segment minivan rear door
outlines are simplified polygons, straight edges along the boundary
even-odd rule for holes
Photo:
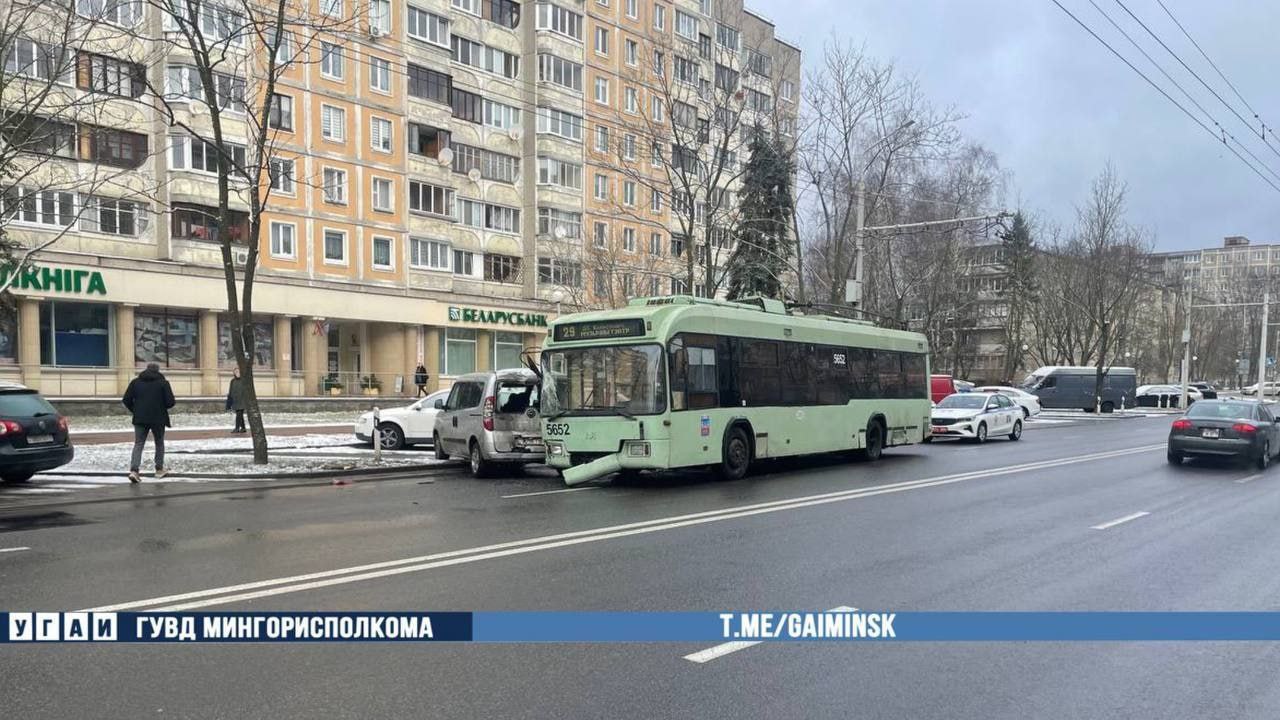
[[[499,374],[495,380],[495,396],[493,441],[495,450],[500,453],[515,452],[542,452],[541,423],[539,414],[540,388],[536,376],[520,374]]]

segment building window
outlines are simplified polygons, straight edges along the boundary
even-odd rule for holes
[[[411,267],[438,270],[448,270],[451,253],[451,248],[449,244],[444,242],[411,237],[410,242],[411,255],[410,259]]]
[[[335,142],[345,142],[345,109],[322,104],[322,137],[327,140]]]
[[[569,189],[582,190],[582,165],[548,157],[538,157],[538,183],[544,185],[551,185]]]
[[[268,170],[271,190],[292,196],[295,192],[295,161],[291,159],[272,157],[269,162]]]
[[[407,67],[408,81],[408,91],[411,96],[435,102],[444,105],[451,105],[452,90],[451,77],[452,76],[410,63]]]
[[[273,94],[269,103],[268,118],[268,124],[269,128],[293,132],[293,99],[290,95]]]
[[[216,175],[223,163],[229,163],[228,173],[244,178],[247,154],[246,148],[242,145],[226,143],[220,152],[214,143],[183,135],[171,137],[171,168],[177,170],[191,170]]]
[[[410,5],[407,9],[407,32],[410,37],[446,48],[451,47],[449,31],[450,21],[446,18]]]
[[[461,144],[454,144],[453,149],[452,171],[457,173],[469,174],[471,170],[478,170],[483,178],[508,183],[514,183],[518,180],[520,162],[518,157]]]
[[[748,48],[747,52],[746,71],[764,77],[771,77],[772,73],[772,58],[768,55]]]
[[[735,28],[722,24],[717,24],[717,31],[716,35],[717,43],[722,47],[735,52],[739,49],[739,31]]]
[[[665,30],[665,23],[666,7],[659,4],[655,4],[653,10],[653,25],[656,30]]]
[[[140,366],[155,362],[163,367],[182,368],[193,368],[197,366],[198,352],[198,317],[193,313],[184,313],[162,309],[136,311],[134,317],[134,362]]]
[[[519,128],[521,114],[519,108],[494,101],[485,98],[483,106],[484,122],[486,126],[504,130]]]
[[[581,272],[581,263],[553,258],[541,257],[538,262],[538,280],[539,284],[556,285],[574,288],[582,287]]]
[[[580,212],[567,211],[554,208],[540,207],[538,211],[538,226],[537,231],[539,235],[550,236],[560,239],[577,239],[581,237],[582,221],[582,216]]]
[[[628,298],[634,297],[634,276],[630,273],[626,273],[621,276],[622,282],[622,293],[624,298]]]
[[[580,142],[582,138],[583,121],[581,116],[548,107],[539,107],[538,112],[538,120],[537,131],[558,136],[573,141]]]
[[[323,233],[323,256],[325,264],[346,264],[346,252],[347,236],[345,232],[325,229]]]
[[[94,21],[103,22],[124,27],[134,27],[143,16],[143,6],[141,2],[126,0],[76,0],[75,5],[76,13],[81,16]]]
[[[269,369],[273,367],[274,361],[274,330],[272,321],[259,321],[255,320],[250,325],[252,337],[253,351],[253,363],[255,367]],[[231,337],[231,328],[228,320],[220,318],[218,323],[219,339],[219,366],[228,367],[236,364]]]
[[[794,99],[795,87],[794,83],[789,80],[781,80],[779,90],[779,95],[783,100],[790,101]]]
[[[137,168],[143,163],[147,155],[148,139],[147,135],[120,130],[96,127],[87,127],[85,132],[89,145],[89,160],[104,165],[126,168]]]
[[[517,78],[519,74],[519,56],[454,35],[451,39],[451,46],[453,54],[453,59],[457,62],[482,69],[488,72],[511,79]]]
[[[602,269],[595,269],[592,276],[593,281],[592,285],[593,293],[597,298],[609,298],[611,295],[608,285],[608,277],[606,271]]]
[[[389,153],[392,151],[393,133],[392,121],[383,118],[375,117],[370,118],[370,141],[372,149],[380,152]]]
[[[83,54],[80,58],[78,87],[85,90],[124,97],[137,98],[145,92],[145,69],[142,65],[96,54]]]
[[[623,157],[627,160],[635,160],[636,144],[636,136],[628,133],[624,135],[623,144]]]
[[[629,65],[634,67],[638,65],[638,43],[634,40],[630,39],[626,39],[624,44],[625,50],[625,62]]]
[[[72,367],[111,367],[110,340],[112,328],[110,306],[105,304],[48,301],[40,303],[41,365]]]
[[[636,231],[632,228],[623,228],[623,247],[624,251],[633,253],[637,251],[636,240]]]
[[[383,212],[394,212],[394,201],[393,180],[385,178],[375,177],[371,181],[371,195],[373,210]]]
[[[696,41],[698,38],[698,19],[693,15],[687,13],[679,9],[675,9],[675,32],[686,39]]]
[[[597,152],[606,153],[609,151],[609,128],[604,125],[598,125],[595,129],[595,148]]]
[[[655,188],[651,193],[651,212],[656,214],[661,213],[663,208],[662,195],[660,191]]]
[[[697,85],[699,79],[698,64],[692,60],[678,55],[673,57],[673,72],[676,80],[691,85]]]
[[[664,54],[660,51],[654,49],[652,58],[653,64],[653,71],[655,75],[660,78],[665,77],[665,67]]]
[[[607,247],[609,238],[609,232],[608,223],[598,221],[593,223],[593,243],[594,247],[603,249]]]
[[[649,252],[654,255],[662,255],[662,237],[661,233],[654,232],[656,233],[651,233],[649,247]],[[656,289],[653,293],[656,294]]]
[[[609,83],[608,79],[599,77],[595,79],[594,92],[594,99],[598,104],[609,104]]]
[[[623,203],[627,206],[634,206],[636,203],[636,186],[634,181],[627,180],[623,182]]]
[[[12,37],[4,63],[5,73],[45,81],[55,80],[67,84],[71,84],[73,64],[72,56],[68,50],[44,44],[22,37]]]
[[[577,92],[582,92],[582,65],[549,53],[540,53],[538,57],[539,81],[555,84]]]
[[[5,118],[0,127],[0,135],[11,149],[16,148],[21,152],[39,155],[51,155],[75,159],[79,159],[78,133],[75,125],[33,115],[15,115]]]
[[[389,93],[391,89],[390,80],[390,61],[382,58],[374,57],[369,57],[370,85],[371,89],[378,92]]]
[[[276,39],[277,35],[276,27],[267,27],[265,31],[265,42],[267,49],[275,47],[274,59],[276,67],[283,67],[292,63],[295,51],[292,34],[286,31],[280,34],[278,43]]]
[[[371,30],[370,34],[374,34],[373,30],[377,30],[378,34],[385,35],[390,34],[391,30],[391,5],[390,0],[369,0],[369,23]]]
[[[598,26],[595,31],[594,42],[594,49],[597,54],[607,56],[609,53],[609,29]]]
[[[345,170],[333,168],[324,168],[322,173],[323,183],[322,189],[324,202],[334,204],[347,204],[347,174]]]
[[[460,250],[454,249],[452,255],[453,273],[457,275],[473,276],[473,267],[474,253],[469,251]]]
[[[270,253],[272,257],[284,259],[296,259],[296,224],[273,221],[270,224]]]
[[[670,241],[671,257],[683,257],[685,246],[685,237],[682,235],[672,235]]]
[[[516,234],[520,232],[520,213],[518,209],[481,201],[459,198],[457,202],[459,222],[471,227],[484,230]]]
[[[394,269],[394,238],[379,236],[372,237],[372,265],[374,269],[390,270]]]
[[[452,189],[411,181],[409,185],[409,207],[411,211],[436,215],[450,218],[454,218],[454,193]]]
[[[479,5],[480,0],[451,0],[451,6],[455,8],[474,15],[480,16]]]
[[[522,337],[520,333],[504,332],[494,332],[492,368],[497,369],[519,368],[525,366],[522,361],[523,347]]]
[[[408,149],[410,153],[438,160],[440,151],[450,147],[450,135],[448,131],[425,125],[410,123],[408,130],[409,144]]]
[[[342,80],[344,76],[344,61],[342,48],[335,44],[321,41],[321,73],[324,77],[335,80]]]
[[[537,29],[548,30],[568,37],[580,42],[583,38],[582,21],[582,15],[554,4],[540,1],[537,5]]]
[[[638,94],[636,89],[631,87],[627,87],[624,94],[625,110],[629,113],[635,114],[639,112]]]
[[[219,212],[217,208],[183,203],[175,205],[170,213],[172,238],[216,243],[221,241],[222,235],[220,228]],[[247,236],[248,224],[248,217],[246,213],[231,211],[229,215],[230,226],[227,234],[232,243],[242,243]]]
[[[452,93],[452,105],[453,117],[478,124],[482,122],[484,117],[484,99],[477,94],[453,88]]]
[[[322,14],[334,18],[340,18],[343,14],[343,0],[320,0],[320,9]]]
[[[475,371],[476,364],[477,334],[476,330],[456,328],[446,328],[442,330],[443,340],[440,344],[439,366],[443,375],[452,376],[464,375]]]
[[[608,199],[608,179],[605,175],[599,174],[594,175],[594,196],[596,200],[603,201]]]
[[[495,254],[485,254],[484,259],[484,280],[502,283],[516,283],[520,281],[520,272],[521,258],[517,257]]]

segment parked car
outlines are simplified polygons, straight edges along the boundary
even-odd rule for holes
[[[1200,391],[1203,399],[1216,399],[1218,395],[1215,387],[1206,382],[1193,382],[1189,384]]]
[[[1023,430],[1023,418],[1021,408],[1006,396],[996,393],[973,392],[954,394],[945,398],[932,410],[931,437],[955,437],[983,443],[992,435],[1005,434],[1011,440],[1019,440]]]
[[[1103,413],[1110,413],[1123,404],[1132,405],[1136,394],[1136,371],[1130,367],[1110,367],[1104,377],[1103,391],[1100,397],[1096,395],[1096,368],[1087,366],[1048,366],[1037,369],[1022,382],[1022,389],[1038,397],[1043,408],[1082,409],[1091,413],[1097,406]]]
[[[446,389],[431,394],[407,406],[379,410],[382,448],[389,450],[398,450],[410,445],[430,443],[432,436],[435,418],[439,411],[436,406],[436,401],[446,399],[450,391]],[[374,432],[373,414],[371,410],[359,416],[354,427],[355,436],[360,441],[372,444]]]
[[[502,465],[519,465],[543,461],[545,449],[541,434],[541,423],[539,415],[539,377],[528,369],[511,369],[465,375],[456,379],[447,399],[435,401],[439,412],[434,423],[433,440],[436,458],[468,457],[473,475],[480,477],[486,476]]]
[[[1024,420],[1042,412],[1038,397],[1020,389],[1006,386],[983,386],[975,388],[977,392],[986,393],[996,393],[1006,396],[1022,409]]]
[[[1268,381],[1265,385],[1265,396],[1276,396],[1280,395],[1280,382],[1274,382]],[[1248,396],[1256,396],[1258,393],[1258,384],[1254,383],[1241,389],[1242,394]]]
[[[67,419],[35,390],[18,384],[0,383],[0,480],[7,482],[22,482],[31,478],[35,473],[60,467],[74,459],[74,449],[71,443]]]
[[[931,400],[935,405],[948,396],[958,392],[955,381],[950,375],[930,375],[930,386]]]
[[[957,379],[953,381],[956,389],[956,393],[964,393],[973,392],[975,389],[975,384],[971,382]]]
[[[1178,407],[1181,401],[1182,386],[1178,385],[1146,385],[1137,387],[1136,394],[1136,405],[1146,407]],[[1188,385],[1188,405],[1204,398],[1200,390],[1194,386]]]
[[[1225,456],[1255,463],[1259,469],[1266,469],[1280,449],[1280,428],[1269,404],[1244,400],[1207,400],[1193,404],[1183,416],[1173,422],[1168,436],[1167,457],[1169,463],[1179,465],[1188,456]]]

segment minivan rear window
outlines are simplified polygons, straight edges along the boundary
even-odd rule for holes
[[[497,390],[496,404],[497,412],[505,414],[522,414],[530,407],[537,407],[538,401],[537,385],[527,385],[515,383],[502,383]]]
[[[33,391],[29,393],[8,393],[0,394],[0,415],[7,417],[30,417],[45,414],[57,414],[56,410],[41,396]]]

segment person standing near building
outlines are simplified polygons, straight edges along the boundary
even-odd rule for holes
[[[414,382],[417,387],[417,393],[416,397],[424,397],[428,395],[426,387],[429,377],[429,375],[424,365],[420,363],[415,370],[414,377]]]
[[[133,483],[139,483],[141,460],[148,434],[155,440],[155,476],[158,480],[166,475],[164,464],[164,430],[171,425],[169,411],[176,403],[171,387],[156,363],[150,363],[128,386],[122,398],[123,405],[131,412],[135,433],[135,439],[128,478]]]
[[[233,434],[247,432],[244,421],[244,382],[240,375],[240,371],[237,366],[233,372],[233,376],[230,382],[228,394],[226,401],[226,409],[235,412],[235,425],[232,431]]]

